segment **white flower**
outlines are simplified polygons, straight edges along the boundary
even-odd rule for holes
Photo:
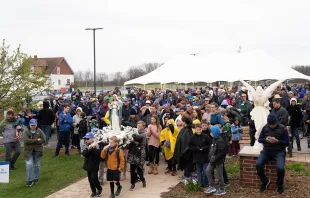
[[[186,186],[188,183],[188,182],[185,178],[184,183]]]
[[[197,182],[198,181],[194,180],[192,181],[195,186],[197,183]]]

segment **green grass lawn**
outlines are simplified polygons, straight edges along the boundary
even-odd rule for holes
[[[78,155],[74,154],[69,157],[64,156],[64,154],[60,154],[59,158],[51,159],[56,149],[45,149],[43,158],[41,160],[41,165],[40,178],[39,183],[34,185],[31,187],[26,187],[27,180],[26,173],[26,168],[24,159],[23,154],[21,154],[16,164],[17,169],[10,172],[10,183],[6,184],[0,183],[0,197],[7,198],[41,198],[51,194],[69,185],[82,178],[86,177],[86,172],[82,169],[83,163],[83,159]],[[4,152],[4,148],[0,148],[0,153]],[[4,157],[0,157],[0,161],[4,161]]]

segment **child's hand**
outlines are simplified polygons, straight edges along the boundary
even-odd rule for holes
[[[107,151],[109,149],[110,145],[108,145],[104,147],[104,151]]]

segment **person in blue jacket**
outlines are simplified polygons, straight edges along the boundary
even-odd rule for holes
[[[59,134],[58,141],[55,154],[54,154],[53,158],[54,158],[58,157],[59,153],[60,150],[63,142],[65,143],[65,154],[66,156],[70,156],[69,151],[70,135],[71,125],[73,121],[73,120],[69,112],[70,110],[70,106],[68,105],[64,105],[64,110],[59,115]]]

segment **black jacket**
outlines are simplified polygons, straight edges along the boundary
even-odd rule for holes
[[[176,142],[174,154],[174,158],[175,162],[179,164],[180,168],[183,169],[187,164],[192,162],[192,153],[190,149],[189,148],[189,143],[190,139],[193,135],[192,129],[191,126],[187,126],[183,128],[182,129],[179,133]]]
[[[226,154],[226,146],[224,140],[220,137],[213,137],[212,142],[210,149],[209,156],[209,163],[216,164],[223,164],[225,160]]]
[[[290,116],[290,121],[289,125],[293,128],[297,128],[301,126],[301,124],[303,117],[301,110],[297,105],[290,105],[287,109],[288,112]]]
[[[211,141],[208,135],[203,134],[199,135],[198,134],[194,134],[191,138],[189,143],[189,147],[193,154],[193,163],[208,163],[209,161],[209,160],[208,156],[211,144]]]
[[[82,155],[85,157],[84,162],[83,169],[90,172],[98,172],[99,168],[100,156],[100,152],[98,144],[96,147],[90,149],[86,148],[82,151]],[[87,144],[86,146],[88,146]]]
[[[87,119],[85,118],[83,119],[82,119],[78,125],[79,129],[78,130],[80,138],[83,138],[86,134],[88,131]]]
[[[80,107],[81,107],[83,112],[87,115],[85,116],[91,116],[92,111],[92,107],[90,103],[85,103],[87,104],[81,103],[77,106]]]
[[[41,125],[52,125],[55,121],[55,116],[54,112],[50,109],[49,108],[49,103],[48,101],[44,101],[43,104],[43,108],[44,109],[40,110],[38,118],[38,123]]]

